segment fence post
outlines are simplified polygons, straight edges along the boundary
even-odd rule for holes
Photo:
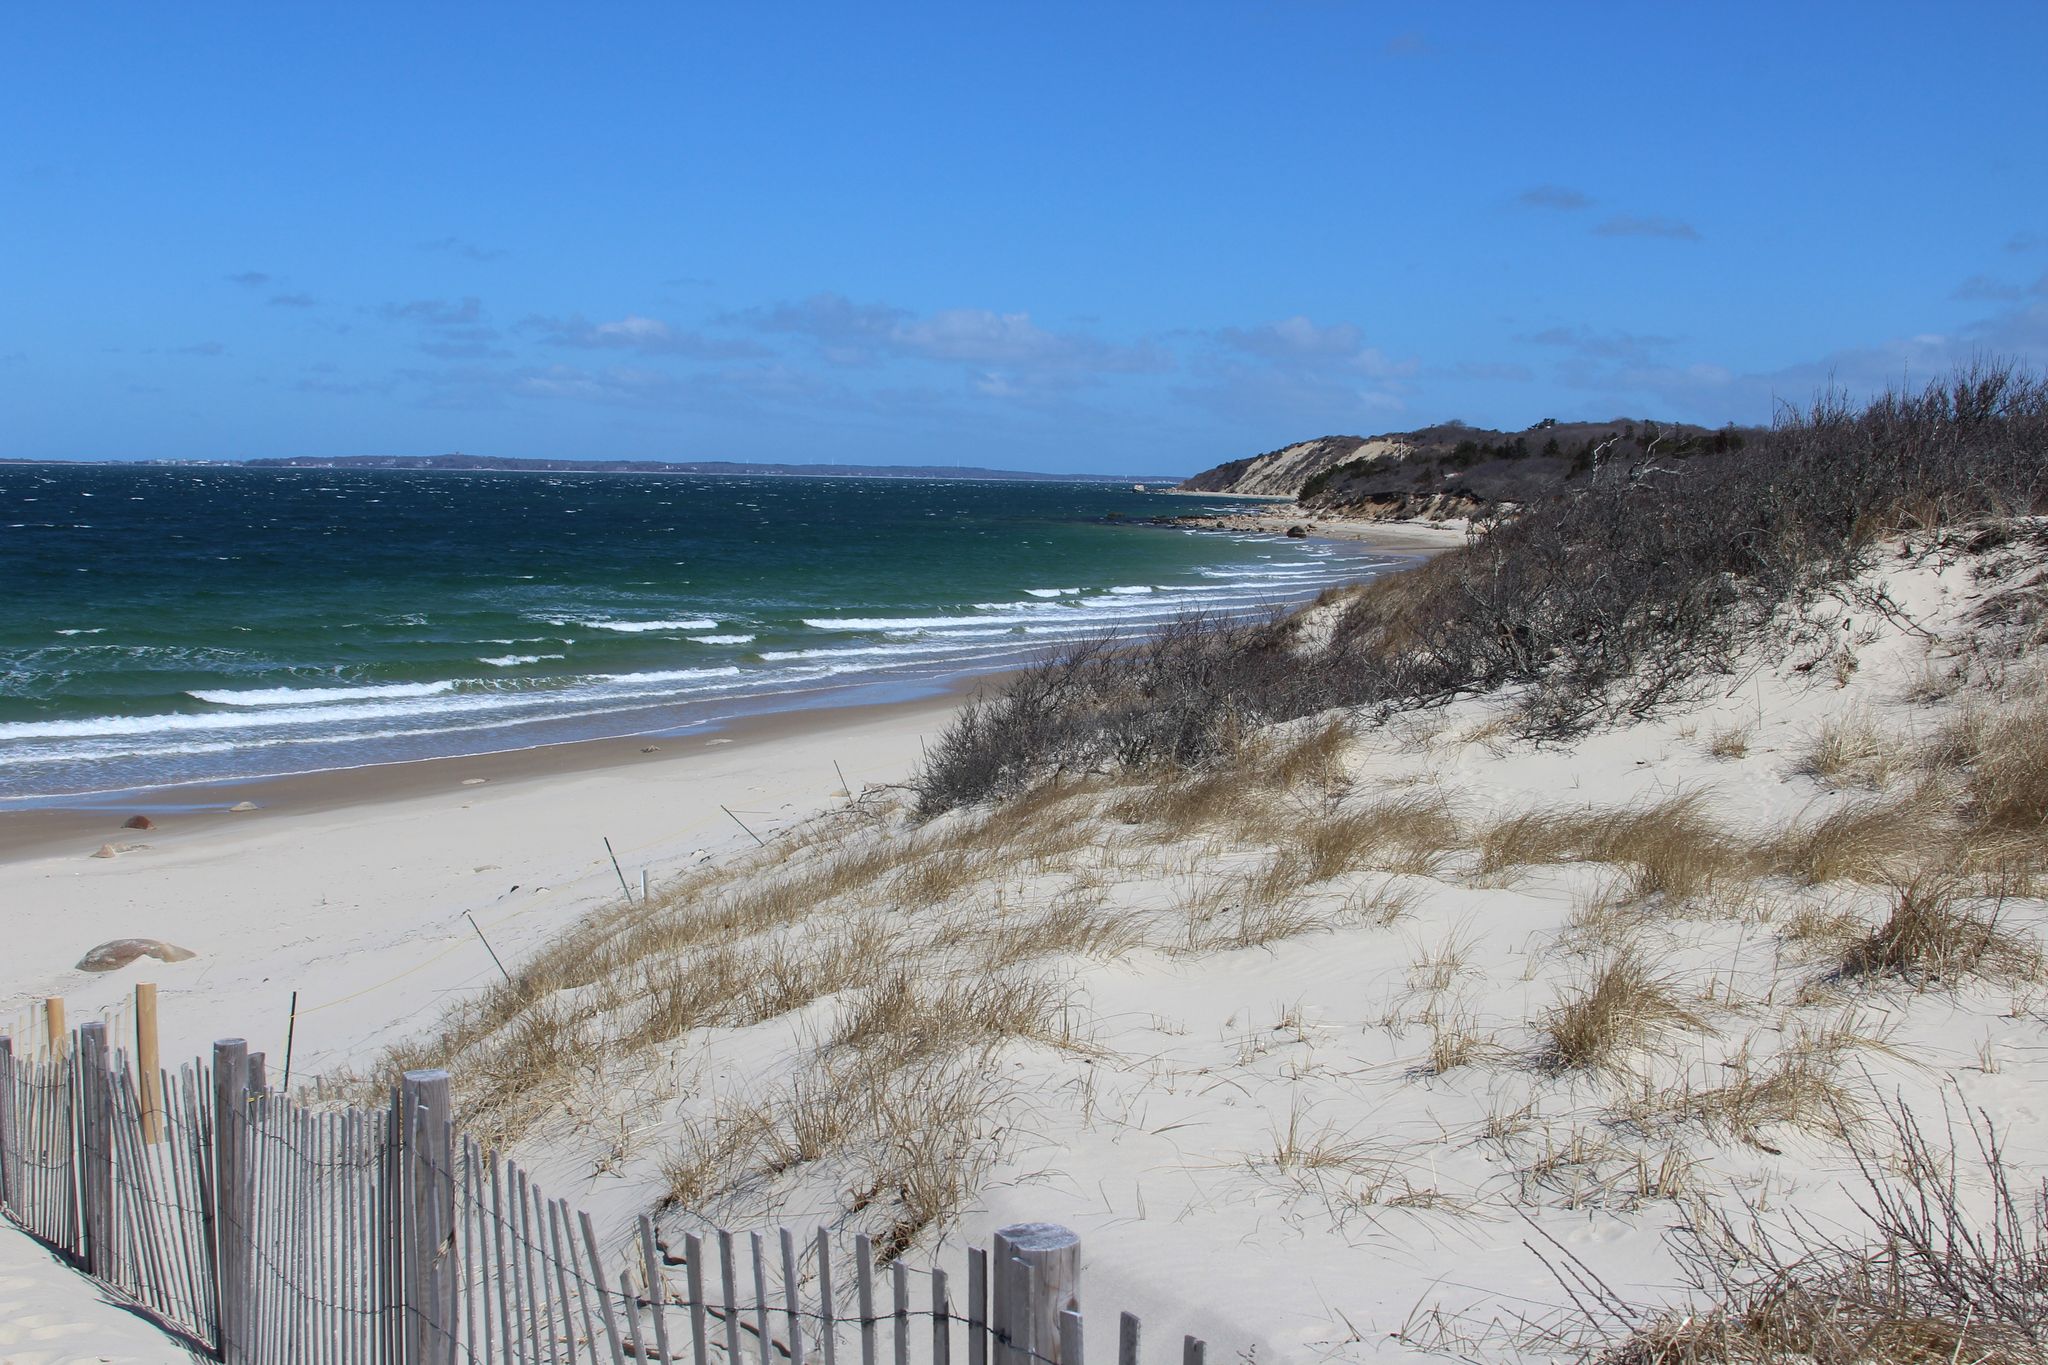
[[[405,1158],[403,1170],[407,1269],[401,1281],[406,1297],[404,1339],[407,1365],[453,1365],[457,1358],[457,1324],[452,1314],[458,1269],[455,1254],[455,1174],[451,1122],[450,1074],[443,1069],[404,1072],[402,1094]]]
[[[996,1293],[991,1316],[996,1338],[995,1365],[1031,1365],[1032,1356],[1054,1365],[1080,1365],[1062,1358],[1061,1312],[1079,1309],[1080,1242],[1077,1233],[1054,1223],[1012,1224],[995,1231],[991,1275]]]
[[[17,1163],[17,1143],[14,1107],[15,1099],[13,1041],[9,1035],[0,1035],[0,1209],[18,1208],[19,1192],[15,1187]]]
[[[249,1294],[247,1275],[253,1192],[248,1179],[247,1106],[248,1051],[245,1039],[218,1039],[213,1046],[215,1216],[214,1241],[220,1359],[228,1365],[238,1365],[247,1359]]]
[[[45,1023],[49,1049],[49,1060],[56,1062],[62,1061],[68,1050],[68,1037],[65,1002],[62,996],[46,997],[44,1004]]]
[[[158,1030],[157,987],[154,983],[139,983],[135,989],[135,1016],[137,1087],[141,1141],[150,1146],[162,1142],[164,1116]]]
[[[80,1161],[79,1184],[87,1273],[111,1283],[115,1274],[112,1187],[114,1142],[110,1127],[112,1112],[109,1091],[109,1062],[104,1022],[88,1021],[79,1029],[79,1049],[76,1061],[79,1078],[80,1117],[78,1151]]]

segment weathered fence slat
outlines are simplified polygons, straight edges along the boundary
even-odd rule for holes
[[[641,1215],[638,1221],[642,1257],[645,1269],[647,1295],[650,1301],[658,1356],[663,1362],[672,1359],[665,1315],[667,1294],[656,1249],[653,1225],[649,1217]]]
[[[801,1295],[794,1235],[786,1225],[779,1229],[782,1275],[790,1365],[804,1365],[803,1325],[801,1319]]]
[[[855,1249],[858,1305],[861,1351],[861,1365],[876,1365],[876,1325],[873,1280],[873,1258],[871,1242],[866,1233],[856,1234]]]
[[[836,1365],[836,1329],[838,1320],[831,1268],[831,1243],[828,1231],[822,1227],[817,1230],[815,1255],[818,1281],[818,1298],[821,1313],[820,1336],[823,1365]]]
[[[596,1287],[610,1351],[614,1365],[624,1365],[624,1354],[609,1294],[606,1288],[602,1262],[591,1221],[587,1212],[578,1212],[579,1225],[589,1262],[592,1283]]]
[[[690,1232],[685,1238],[686,1282],[690,1306],[693,1365],[709,1365],[708,1328],[705,1295],[705,1279],[702,1266],[703,1244],[701,1236]]]
[[[726,1343],[726,1360],[729,1365],[741,1365],[739,1316],[734,1239],[730,1231],[720,1229],[718,1233],[722,1282],[722,1301]]]

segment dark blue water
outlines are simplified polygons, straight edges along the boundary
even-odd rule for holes
[[[656,730],[815,696],[820,688],[999,667],[1068,640],[1108,630],[1136,631],[1192,608],[1230,614],[1301,599],[1379,563],[1347,547],[1130,526],[1113,520],[1204,510],[1202,502],[1089,484],[372,471],[0,466],[0,798],[12,799],[334,767]]]

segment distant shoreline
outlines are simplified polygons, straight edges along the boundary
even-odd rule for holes
[[[113,459],[36,459],[0,458],[0,468],[221,469],[274,471],[385,472],[418,473],[615,474],[651,476],[864,479],[929,482],[1019,482],[1141,486],[1147,491],[1170,492],[1183,476],[1059,473],[979,467],[816,465],[734,462],[646,462],[490,457],[444,462],[438,457],[370,457],[311,460],[292,457],[243,460]]]

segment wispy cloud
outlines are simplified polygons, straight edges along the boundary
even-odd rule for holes
[[[1366,344],[1363,329],[1349,322],[1320,323],[1298,315],[1255,325],[1227,327],[1205,334],[1210,346],[1189,358],[1191,381],[1175,391],[1181,400],[1234,421],[1315,430],[1319,434],[1385,422],[1403,410],[1418,368],[1414,361],[1392,359],[1382,349]]]
[[[317,301],[310,293],[299,292],[273,295],[268,301],[270,306],[292,308],[309,308],[316,305]]]
[[[418,244],[421,250],[455,255],[475,262],[488,262],[497,260],[508,254],[503,248],[487,248],[456,236],[449,236]]]
[[[1691,224],[1669,217],[1654,215],[1641,216],[1628,214],[1616,214],[1592,229],[1596,235],[1612,237],[1649,237],[1679,240],[1700,240],[1701,234]]]
[[[1518,338],[1525,342],[1547,347],[1566,349],[1586,358],[1622,362],[1634,365],[1649,364],[1655,356],[1677,343],[1677,338],[1651,334],[1639,334],[1622,331],[1601,332],[1585,327],[1556,326]]]
[[[1569,187],[1552,184],[1541,184],[1526,189],[1516,196],[1515,204],[1523,208],[1568,211],[1582,210],[1591,206],[1595,201],[1583,192]]]
[[[1452,367],[1450,373],[1458,379],[1488,382],[1500,382],[1523,383],[1535,379],[1534,371],[1525,365],[1507,362],[1461,362]]]
[[[1228,327],[1218,330],[1214,336],[1225,345],[1246,353],[1274,358],[1352,356],[1361,349],[1362,334],[1356,326],[1346,323],[1319,325],[1303,315],[1246,328]]]
[[[382,305],[375,311],[387,321],[416,323],[436,327],[476,324],[482,318],[482,305],[477,297],[467,296],[457,300],[428,299]]]
[[[1170,368],[1171,356],[1150,344],[1117,345],[1081,332],[1057,331],[1040,326],[1025,312],[1004,313],[982,308],[950,308],[922,314],[882,303],[858,303],[835,293],[820,293],[803,300],[729,315],[724,321],[766,332],[805,336],[818,344],[824,358],[839,364],[864,364],[890,358],[908,358],[1047,375],[1057,371],[1070,378],[1092,373],[1131,373]]]
[[[267,273],[251,270],[224,276],[226,282],[246,288],[257,289],[269,284],[273,277]]]
[[[1950,297],[1957,300],[1974,301],[2016,301],[2026,293],[2020,286],[1979,273],[1963,281],[1953,290]]]
[[[2048,247],[2048,233],[2022,231],[2012,235],[2005,244],[2005,250],[2012,253],[2022,253]]]
[[[297,392],[335,396],[358,396],[389,393],[397,386],[393,380],[346,380],[314,375],[301,378],[294,383],[293,388]]]
[[[742,340],[713,338],[696,332],[676,328],[659,319],[630,314],[621,319],[593,323],[579,314],[564,318],[532,316],[518,324],[519,330],[538,333],[543,344],[583,349],[626,350],[645,355],[669,355],[707,359],[724,359],[770,355],[764,348]]]

